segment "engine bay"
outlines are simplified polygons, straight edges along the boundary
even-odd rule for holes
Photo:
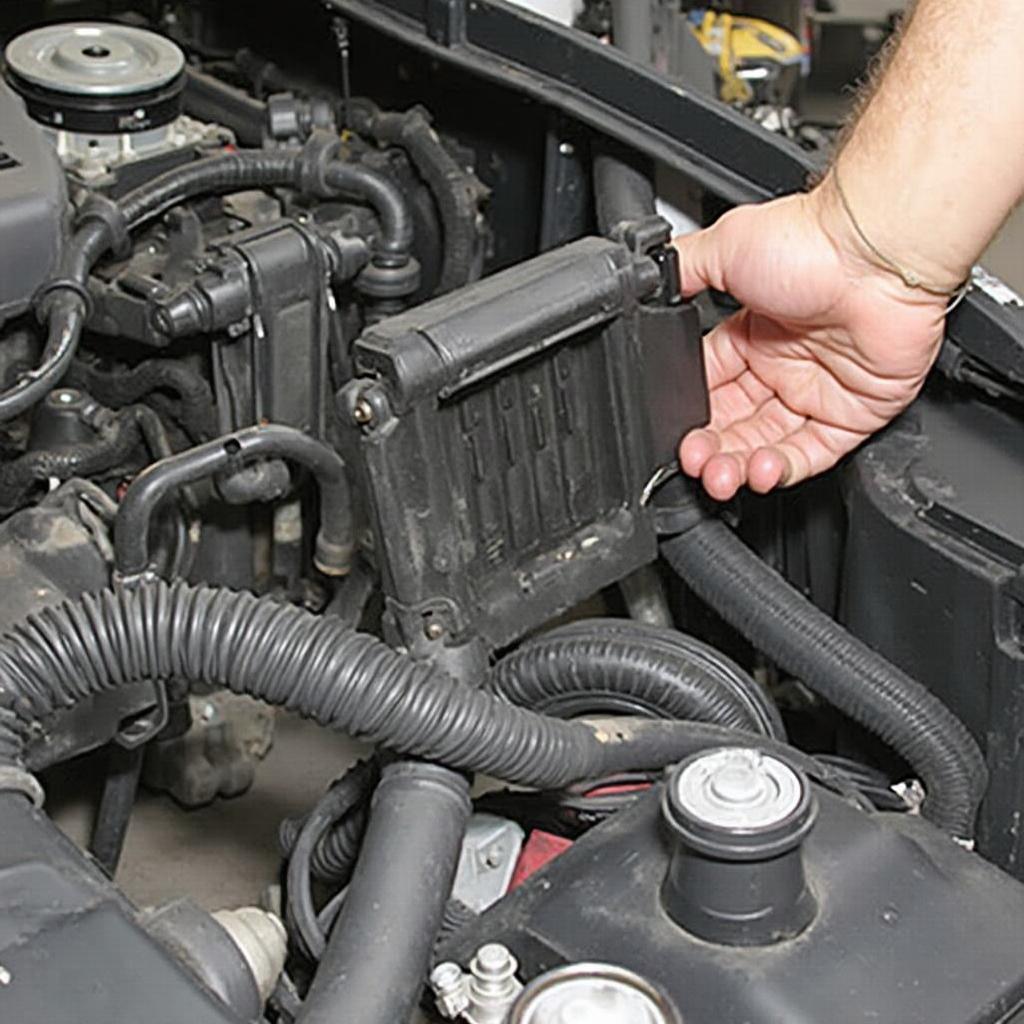
[[[268,10],[196,2],[6,5],[0,14],[0,574],[0,1020],[33,1023],[124,1021],[394,1024],[399,1021],[816,1024],[1011,1024],[1024,1021],[1024,750],[1024,590],[1024,304],[993,278],[951,315],[940,364],[911,410],[832,472],[790,491],[714,505],[677,471],[679,439],[709,418],[701,334],[736,307],[726,294],[685,301],[658,182],[673,174],[696,224],[734,205],[797,189],[816,157],[762,123],[633,64],[604,42],[497,1],[333,0]],[[245,794],[293,717],[363,742],[366,753],[279,815],[276,876],[253,905],[204,907],[186,892],[156,906],[137,905],[119,888],[117,872],[141,789],[168,795],[183,818]],[[70,839],[45,812],[75,774],[97,784],[88,841]]]

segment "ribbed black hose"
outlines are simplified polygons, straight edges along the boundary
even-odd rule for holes
[[[343,783],[358,786],[358,798],[348,812],[323,837],[314,847],[309,859],[310,872],[316,880],[332,886],[340,886],[347,883],[356,859],[366,824],[366,804],[379,778],[379,766],[375,760],[369,763],[359,762],[330,787],[335,788]],[[284,819],[279,826],[278,835],[279,846],[284,859],[290,858],[300,833],[309,820],[309,814],[301,817]]]
[[[320,959],[326,944],[325,934],[320,926],[313,901],[311,882],[311,861],[314,853],[335,822],[351,812],[376,782],[379,775],[376,766],[360,762],[324,794],[299,828],[294,845],[290,853],[286,877],[287,917],[308,955],[315,961]]]
[[[177,359],[149,359],[133,367],[106,371],[80,360],[74,362],[64,379],[67,385],[83,389],[101,403],[116,408],[139,401],[158,391],[167,391],[178,397],[169,412],[194,441],[205,441],[214,435],[216,426],[213,395],[209,384],[201,375]]]
[[[33,722],[119,685],[156,678],[175,678],[245,693],[339,729],[409,754],[530,785],[555,786],[608,771],[603,747],[586,725],[547,719],[455,682],[442,672],[403,657],[372,636],[356,633],[333,619],[269,599],[223,589],[145,581],[130,589],[102,592],[43,609],[0,641],[0,679],[5,710],[0,721],[0,760],[20,762],[22,747]]]
[[[35,724],[96,694],[142,680],[175,678],[241,692],[408,755],[524,785],[555,789],[583,779],[668,765],[710,745],[747,742],[766,750],[782,750],[805,765],[812,777],[832,782],[841,792],[854,792],[842,777],[770,738],[698,723],[624,719],[581,722],[560,721],[514,706],[489,693],[458,683],[444,672],[401,655],[373,636],[357,633],[336,620],[269,598],[217,588],[141,580],[134,588],[95,593],[41,610],[0,639],[0,763],[24,767],[24,748]]]
[[[404,113],[382,112],[367,102],[354,106],[350,114],[350,127],[383,143],[404,149],[428,187],[438,207],[443,230],[443,261],[437,293],[442,294],[464,285],[479,277],[478,254],[478,183],[445,148],[431,125],[428,115],[418,107]]]
[[[347,884],[359,850],[366,823],[365,809],[360,807],[353,810],[326,833],[313,851],[310,860],[310,871],[315,880],[324,884],[334,886]],[[282,853],[286,858],[290,856],[306,818],[289,818],[281,822],[278,835],[279,845]]]
[[[758,648],[834,706],[879,737],[907,760],[920,776],[928,794],[922,810],[937,825],[961,837],[972,836],[978,806],[988,783],[985,763],[980,750],[965,726],[930,692],[846,630],[810,602],[718,520],[707,519],[662,545],[663,556],[692,590]]]
[[[702,721],[785,739],[785,731],[777,709],[756,682],[737,665],[713,648],[675,630],[647,625],[624,619],[595,619],[570,623],[529,641],[499,661],[490,675],[488,686],[514,703],[562,718],[601,714],[630,714]]]

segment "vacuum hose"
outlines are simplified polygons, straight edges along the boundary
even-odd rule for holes
[[[688,586],[742,635],[824,699],[886,742],[918,772],[928,793],[922,811],[935,824],[960,837],[970,838],[988,778],[982,753],[964,725],[936,697],[821,611],[741,541],[726,525],[715,519],[704,519],[662,545],[662,554]]]

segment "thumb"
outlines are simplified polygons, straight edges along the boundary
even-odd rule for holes
[[[714,225],[712,227],[676,237],[672,243],[679,255],[681,289],[684,295],[689,297],[710,287],[723,290],[721,278],[720,240]]]

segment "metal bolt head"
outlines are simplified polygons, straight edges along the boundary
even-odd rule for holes
[[[355,402],[352,412],[352,416],[355,423],[362,426],[371,424],[374,418],[374,411],[370,403],[364,398],[360,398]]]
[[[575,155],[575,147],[571,142],[563,141],[559,146],[559,153],[565,157],[571,157]]]
[[[447,1019],[457,1019],[470,1005],[470,999],[467,990],[466,979],[460,967],[454,962],[445,962],[436,966],[430,976],[429,981],[439,1013]]]
[[[424,629],[424,635],[428,640],[435,641],[441,638],[444,633],[444,628],[442,624],[434,619],[425,624]]]

